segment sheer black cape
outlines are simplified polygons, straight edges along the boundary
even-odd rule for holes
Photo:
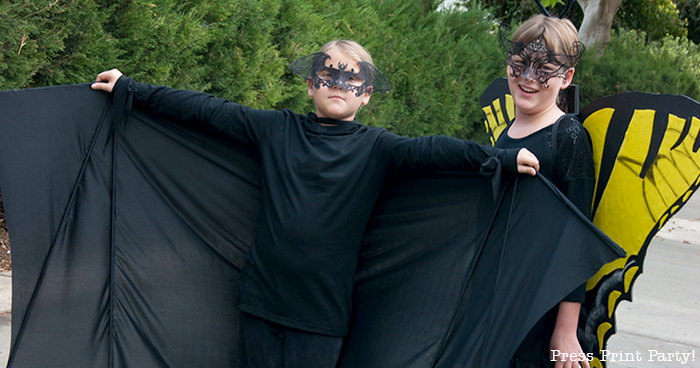
[[[130,110],[127,91],[116,91],[112,96],[91,90],[87,84],[0,92],[0,183],[12,245],[13,265],[12,345],[8,367],[237,367],[237,311],[235,304],[239,271],[248,248],[258,206],[258,167],[256,155],[208,132]],[[379,200],[365,234],[357,273],[351,324],[339,367],[497,367],[505,365],[532,324],[545,312],[609,261],[625,253],[599,231],[542,177],[523,177],[493,186],[492,178],[475,175],[434,174],[428,177],[403,177],[387,185]]]

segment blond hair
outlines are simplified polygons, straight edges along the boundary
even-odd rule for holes
[[[512,37],[512,42],[518,42],[524,44],[528,44],[542,37],[548,49],[552,49],[556,53],[574,57],[576,64],[583,48],[577,30],[571,21],[567,19],[538,14],[528,19],[517,28]],[[572,67],[575,65],[568,65]]]
[[[325,44],[319,51],[325,53],[329,50],[335,48],[339,49],[358,62],[366,62],[372,65],[374,65],[372,57],[370,53],[362,46],[358,43],[354,41],[350,40],[334,40]]]

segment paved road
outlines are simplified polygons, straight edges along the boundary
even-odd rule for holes
[[[10,335],[11,331],[10,327],[11,321],[11,272],[0,272],[0,362],[0,366],[5,367],[8,358],[10,343]]]
[[[608,349],[610,353],[620,353],[608,362],[608,368],[634,368],[700,367],[700,195],[696,192],[682,210],[671,219],[657,235],[650,245],[644,264],[644,272],[638,277],[633,290],[633,302],[622,301],[616,312],[618,332],[610,339]]]
[[[639,276],[634,286],[633,303],[623,301],[617,311],[618,333],[611,338],[607,349],[609,353],[608,368],[664,368],[677,367],[700,368],[700,208],[700,195],[696,193],[684,207],[657,235],[650,245],[644,266],[644,273]],[[0,272],[0,366],[5,367],[8,356],[10,343],[10,328],[11,272]]]

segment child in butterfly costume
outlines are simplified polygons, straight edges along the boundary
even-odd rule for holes
[[[308,94],[314,101],[316,113],[300,115],[287,110],[278,111],[256,110],[205,94],[142,84],[125,77],[115,70],[100,73],[93,88],[111,91],[115,83],[125,83],[133,95],[133,106],[176,120],[210,125],[221,134],[259,152],[261,164],[261,207],[254,234],[254,242],[241,272],[239,306],[242,312],[240,327],[241,367],[335,367],[343,338],[348,329],[353,281],[363,232],[384,182],[391,174],[409,170],[430,170],[479,171],[485,163],[498,160],[507,171],[534,174],[538,166],[537,159],[526,149],[498,149],[463,140],[441,136],[411,138],[398,136],[380,128],[364,126],[354,119],[358,109],[368,103],[372,92],[389,90],[389,85],[364,48],[352,41],[335,41],[325,45],[318,53],[301,58],[292,64],[292,70],[306,78]]]
[[[576,115],[565,113],[557,104],[559,93],[571,84],[575,67],[583,51],[576,29],[569,20],[541,15],[537,15],[527,20],[516,30],[507,46],[507,64],[508,84],[515,106],[515,116],[494,146],[502,148],[529,148],[539,159],[541,164],[540,173],[552,181],[583,214],[590,217],[595,178],[590,138]],[[541,319],[524,340],[511,362],[511,367],[545,367],[568,368],[581,366],[590,367],[576,335],[581,304],[585,298],[585,285],[581,285]]]

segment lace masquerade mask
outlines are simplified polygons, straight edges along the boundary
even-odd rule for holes
[[[572,67],[577,64],[583,51],[583,46],[580,42],[576,42],[571,48],[571,54],[557,53],[553,50],[547,48],[543,35],[528,43],[510,41],[501,34],[502,46],[506,46],[508,51],[506,52],[507,62],[511,69],[510,77],[515,78],[521,77],[533,79],[548,89],[548,81],[552,78],[561,78],[565,79],[567,71]]]
[[[326,61],[331,58],[328,54],[320,52],[299,58],[293,62],[290,67],[294,74],[298,74],[308,81],[311,81],[315,88],[319,88],[323,86],[330,88],[339,87],[344,90],[354,92],[358,97],[365,93],[371,94],[374,92],[385,92],[391,90],[389,83],[380,70],[370,63],[361,61],[358,64],[360,70],[355,72],[354,68],[347,69],[349,65],[338,62],[337,65],[330,64],[326,67]]]

